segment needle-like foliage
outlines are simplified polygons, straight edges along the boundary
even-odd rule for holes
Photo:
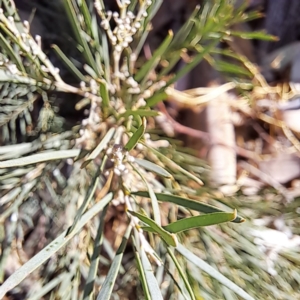
[[[215,299],[226,295],[226,299],[255,299],[246,292],[251,279],[241,276],[239,281],[216,265],[216,255],[212,254],[210,266],[197,255],[210,234],[217,244],[220,240],[217,236],[221,231],[198,229],[210,225],[231,222],[220,227],[225,233],[236,230],[244,220],[236,211],[223,203],[212,205],[198,197],[207,167],[198,159],[180,149],[178,142],[164,136],[164,132],[156,130],[166,121],[154,105],[166,98],[166,89],[191,70],[203,59],[212,60],[216,45],[238,33],[229,31],[232,25],[249,20],[257,15],[245,13],[243,6],[236,9],[230,0],[209,1],[202,7],[197,7],[182,28],[176,33],[170,31],[159,46],[146,60],[143,51],[151,26],[151,21],[161,4],[161,0],[117,1],[118,11],[109,11],[102,0],[90,1],[63,0],[62,5],[74,34],[72,42],[80,54],[76,57],[70,56],[54,44],[53,49],[77,83],[73,85],[66,81],[45,53],[39,36],[31,37],[29,22],[21,22],[12,0],[3,0],[0,15],[0,80],[1,84],[0,105],[0,125],[2,132],[0,152],[1,242],[0,278],[4,281],[0,288],[0,299],[8,292],[21,294],[27,299],[102,299],[125,299],[130,296],[136,299]],[[79,125],[74,122],[69,130],[64,130],[64,121],[51,104],[49,98],[55,92],[75,95],[64,99],[62,106],[73,106],[84,113]],[[189,58],[178,73],[171,73],[184,56]],[[242,72],[239,68],[230,68],[224,63],[221,71]],[[229,254],[237,249],[226,245]],[[12,263],[13,257],[19,257],[19,261]],[[227,243],[226,238],[220,234],[223,243]]]

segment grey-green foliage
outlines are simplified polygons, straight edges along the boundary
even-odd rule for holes
[[[66,83],[42,49],[39,38],[33,38],[19,20],[11,1],[1,1],[4,11],[0,13],[1,44],[2,58],[0,73],[2,89],[0,122],[5,133],[4,140],[17,141],[16,119],[18,119],[21,134],[28,135],[27,126],[31,125],[30,111],[38,94],[43,96],[44,106],[39,112],[41,130],[33,141],[15,146],[4,146],[0,148],[1,201],[2,221],[18,225],[10,227],[10,232],[1,236],[2,250],[6,247],[5,255],[1,256],[1,277],[5,275],[9,254],[14,254],[14,243],[18,242],[18,246],[26,245],[25,235],[34,230],[34,224],[38,222],[38,228],[47,232],[41,235],[43,249],[37,241],[31,245],[37,249],[30,257],[24,257],[24,264],[6,280],[0,288],[0,299],[25,279],[32,280],[31,273],[38,277],[38,295],[35,289],[25,291],[30,299],[39,299],[49,292],[52,297],[68,299],[92,299],[100,287],[99,299],[110,299],[112,294],[117,297],[114,286],[127,292],[131,287],[122,285],[120,278],[131,283],[139,276],[142,284],[137,284],[137,294],[148,299],[162,299],[168,295],[175,299],[182,296],[195,300],[201,294],[187,268],[182,268],[183,257],[190,258],[192,249],[175,251],[185,235],[176,233],[192,228],[229,221],[242,222],[242,218],[231,209],[224,211],[204,203],[196,214],[187,196],[191,181],[200,189],[202,183],[200,177],[203,171],[199,160],[177,150],[176,143],[168,142],[159,134],[157,140],[153,140],[157,113],[152,106],[165,98],[165,89],[188,72],[204,58],[208,58],[218,43],[230,35],[230,26],[248,19],[242,7],[235,11],[231,1],[208,1],[202,8],[196,7],[191,17],[178,33],[170,32],[146,63],[141,53],[151,27],[151,20],[163,1],[118,1],[119,12],[107,12],[102,0],[94,1],[64,0],[62,3],[74,33],[74,41],[82,56],[79,60],[63,53],[57,45],[53,47],[66,66],[81,83],[75,86]],[[50,104],[44,94],[51,91],[72,93],[83,98],[76,105],[77,109],[87,108],[88,115],[78,126],[69,131],[55,134],[47,124],[53,117]],[[176,74],[170,73],[187,49],[191,54],[188,63]],[[252,299],[245,291],[226,280],[228,288],[245,299]],[[115,222],[121,231],[105,226],[107,212],[114,215]],[[37,214],[26,213],[32,209],[25,204],[32,199],[38,203]],[[126,249],[133,249],[136,260],[124,260]],[[215,269],[213,277],[224,284],[224,277]],[[47,261],[52,254],[53,259],[36,273],[35,269]],[[162,195],[171,200],[166,206],[160,202]],[[104,238],[111,230],[117,241]],[[206,213],[205,217],[195,217],[199,213]],[[130,272],[134,266],[139,274]],[[181,223],[177,218],[186,218]],[[81,66],[77,61],[85,61]],[[62,105],[75,105],[69,102]]]

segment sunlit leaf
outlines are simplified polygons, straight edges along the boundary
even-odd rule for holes
[[[201,202],[199,202],[189,199],[169,194],[157,193],[156,192],[156,196],[159,201],[168,202],[176,204],[196,211],[205,213],[209,213],[224,212],[224,211],[214,206]],[[139,191],[137,192],[132,192],[133,195],[144,197],[150,197],[148,192],[146,191]],[[232,222],[239,223],[246,221],[242,218],[238,216],[236,216],[236,218]]]
[[[236,218],[236,211],[232,212],[234,213],[230,213],[220,212],[207,214],[203,215],[188,217],[169,224],[165,226],[164,225],[164,229],[170,232],[175,233],[203,226],[208,226],[222,223],[232,221]]]

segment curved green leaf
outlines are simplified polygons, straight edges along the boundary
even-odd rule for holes
[[[187,230],[204,226],[208,226],[222,223],[232,221],[236,218],[236,209],[233,213],[220,212],[203,215],[201,215],[185,218],[169,224],[166,226],[164,226],[164,229],[170,232],[175,233],[176,233]]]
[[[199,202],[185,198],[169,194],[157,193],[156,192],[156,196],[159,201],[168,202],[169,202],[191,209],[200,212],[207,213],[224,212],[224,211],[214,206],[205,203]],[[132,192],[133,195],[150,198],[149,193],[146,191],[140,191],[136,192]],[[235,216],[237,217],[231,222],[240,223],[245,221],[245,219],[239,216]]]

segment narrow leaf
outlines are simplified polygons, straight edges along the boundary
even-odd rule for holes
[[[227,278],[218,271],[212,267],[207,263],[198,257],[183,246],[183,245],[179,244],[176,249],[179,253],[180,253],[193,264],[195,265],[208,274],[233,291],[242,298],[246,300],[254,300],[254,298],[247,293],[241,288]]]
[[[172,195],[170,194],[156,193],[156,196],[159,201],[166,202],[170,202],[199,212],[208,213],[224,212],[224,211],[214,206],[201,202],[196,201],[178,196]],[[140,191],[136,192],[132,192],[133,195],[150,198],[149,193],[146,191]],[[238,216],[236,216],[236,217],[233,221],[233,222],[238,223],[244,222],[245,221],[242,217]]]
[[[132,163],[131,165],[132,167],[137,173],[141,178],[145,184],[149,193],[149,194],[151,201],[153,211],[154,219],[154,220],[158,226],[161,226],[161,219],[159,205],[155,194],[152,188],[139,170],[140,169],[136,168]]]
[[[200,185],[203,185],[203,183],[198,177],[186,170],[169,158],[155,149],[151,147],[149,147],[146,143],[142,142],[141,142],[144,146],[151,150],[154,154],[168,165],[168,167],[172,169],[180,172],[196,182]]]
[[[122,242],[117,251],[116,255],[114,259],[107,275],[99,293],[97,297],[97,300],[107,300],[111,299],[111,296],[115,281],[120,269],[121,263],[128,239],[132,229],[132,226],[128,226],[126,232],[123,237]]]
[[[157,111],[151,110],[139,109],[137,110],[126,110],[126,112],[121,115],[120,118],[123,117],[125,118],[132,115],[132,116],[149,117],[153,117],[158,116],[161,114]]]
[[[103,240],[103,231],[105,223],[104,220],[108,207],[107,205],[103,210],[101,214],[100,221],[98,228],[97,233],[94,244],[94,248],[93,253],[91,259],[91,264],[89,270],[88,276],[85,283],[83,299],[84,300],[94,299],[94,295],[93,291],[96,277],[97,277],[97,272],[99,264],[100,257],[100,253]]]
[[[201,62],[205,55],[206,55],[218,44],[219,40],[217,40],[208,45],[204,47],[201,52],[196,54],[191,61],[179,70],[174,77],[173,77],[167,82],[167,86],[168,86],[174,83],[191,71],[193,69]]]
[[[230,35],[237,36],[244,39],[258,39],[268,41],[278,41],[278,37],[268,34],[264,31],[243,32],[234,31],[230,31]]]
[[[176,246],[178,242],[176,235],[172,234],[171,234],[153,221],[153,220],[142,214],[132,211],[128,210],[129,213],[136,217],[149,226],[169,245],[175,247],[177,247]]]
[[[185,23],[185,24],[181,26],[181,27],[174,37],[174,38],[170,45],[170,48],[181,48],[189,36],[189,34],[190,34],[195,22],[194,20],[198,13],[200,9],[200,5],[197,5],[196,7]]]
[[[100,82],[100,93],[102,100],[103,113],[106,118],[107,114],[107,110],[110,104],[110,102],[108,90],[107,83],[105,82]]]
[[[93,56],[90,48],[84,35],[79,21],[74,8],[75,2],[71,0],[65,0],[67,1],[63,1],[63,3],[65,7],[66,12],[70,22],[78,43],[82,46],[83,50],[83,54],[85,58],[90,66],[96,66],[96,63]]]
[[[239,66],[235,64],[222,61],[216,61],[214,65],[217,71],[224,72],[239,75],[244,75],[249,77],[251,76],[251,72],[247,70],[244,66]]]
[[[147,283],[146,279],[145,274],[144,268],[143,268],[140,256],[138,252],[136,251],[135,250],[135,255],[137,264],[137,268],[139,272],[139,275],[143,291],[144,291],[144,295],[146,300],[151,300],[151,297],[149,289]]]
[[[149,161],[142,159],[137,159],[137,157],[134,161],[140,166],[163,177],[168,178],[172,178],[172,175],[164,169],[158,165],[155,164]]]
[[[167,251],[174,263],[177,269],[179,274],[181,277],[188,292],[192,300],[196,300],[196,298],[195,296],[192,288],[184,271],[180,265],[180,264],[177,259],[172,250],[174,250],[167,247]]]
[[[72,238],[77,234],[80,229],[84,226],[96,215],[112,200],[113,194],[109,192],[102,200],[97,203],[88,211],[84,214],[78,223],[76,230],[75,230],[67,236],[66,235],[67,231],[65,231],[61,234],[52,242],[23,265],[9,277],[5,281],[0,287],[0,299],[3,299],[6,293],[11,290],[26,278],[30,274],[47,260],[68,242]]]
[[[17,167],[24,166],[32,164],[39,163],[47,161],[64,159],[68,158],[72,158],[78,156],[80,152],[80,149],[73,149],[69,150],[62,150],[49,152],[45,152],[25,157],[3,161],[0,162],[0,169],[2,168]]]
[[[140,251],[141,260],[144,272],[145,272],[145,278],[147,282],[148,288],[151,295],[151,299],[159,300],[163,300],[163,296],[162,295],[157,281],[154,275],[151,265],[143,248],[141,248]]]
[[[161,92],[156,92],[155,94],[150,97],[144,100],[147,102],[147,106],[149,107],[153,107],[154,106],[158,103],[168,98],[168,96],[166,92],[160,91]]]
[[[6,50],[7,53],[12,61],[14,61],[16,65],[17,65],[19,70],[23,72],[22,73],[26,74],[26,72],[23,65],[22,61],[20,57],[17,53],[18,53],[18,51],[14,51],[11,46],[8,42],[8,39],[6,38],[1,34],[0,35],[0,44],[4,50]]]
[[[155,69],[161,58],[161,57],[165,52],[169,46],[171,42],[173,37],[173,33],[170,31],[165,39],[156,51],[154,52],[152,57],[144,64],[138,72],[135,77],[135,80],[139,82],[143,80],[144,82],[147,78],[151,71]]]
[[[86,159],[82,164],[81,167],[82,168],[86,167],[91,161],[95,159],[108,144],[113,137],[115,132],[115,128],[111,128],[106,134],[99,144],[98,145]]]
[[[90,202],[94,195],[99,182],[100,168],[97,173],[94,175],[93,180],[85,196],[85,198],[80,207],[77,211],[74,221],[72,225],[68,230],[67,235],[71,234],[76,228],[83,214],[87,208]]]
[[[182,219],[164,226],[164,229],[170,232],[175,233],[176,233],[191,229],[196,228],[203,226],[208,226],[222,223],[232,221],[236,218],[236,210],[232,213],[218,212],[204,215],[194,216]]]
[[[143,118],[142,120],[142,124],[135,132],[131,137],[127,143],[124,148],[128,151],[132,150],[143,136],[145,132],[146,128],[146,118]]]
[[[73,74],[81,81],[85,81],[86,79],[85,77],[79,70],[65,54],[61,50],[57,45],[52,45],[52,47],[57,55]]]

